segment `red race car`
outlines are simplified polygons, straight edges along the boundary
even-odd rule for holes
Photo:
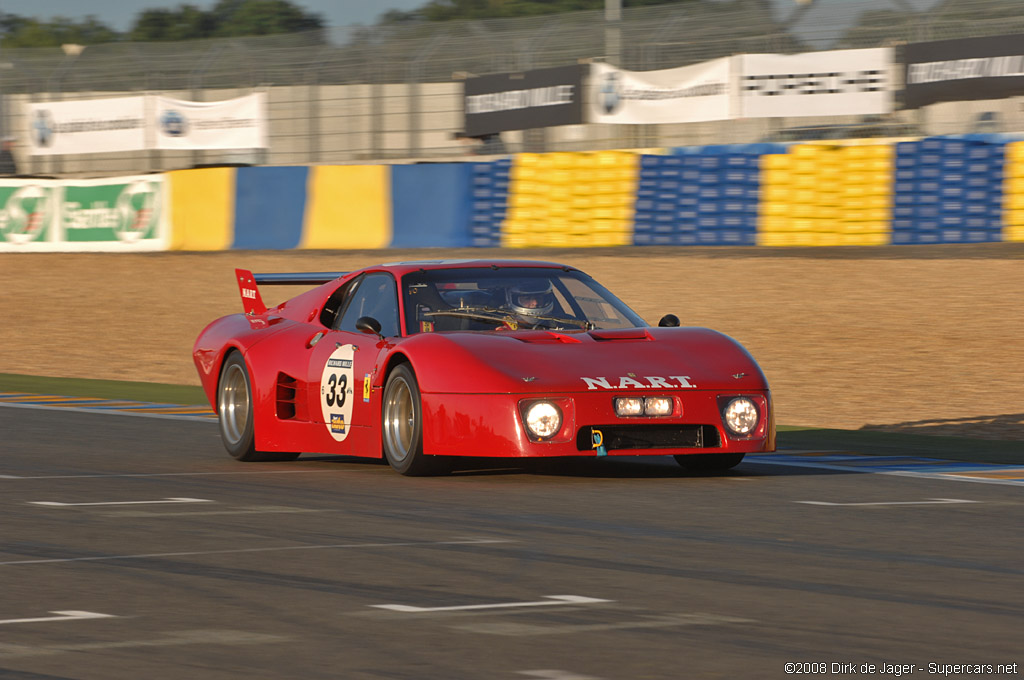
[[[680,327],[677,317],[668,314],[653,328],[589,275],[569,265],[529,261],[471,260],[391,263],[348,273],[258,274],[235,270],[245,312],[216,320],[200,333],[192,353],[206,394],[218,414],[223,442],[229,453],[239,460],[294,460],[302,451],[380,458],[404,475],[438,474],[449,469],[452,457],[536,457],[630,455],[672,455],[686,469],[729,470],[749,452],[774,451],[776,429],[767,379],[751,355],[733,339],[710,329]],[[317,286],[269,310],[264,304],[256,284],[285,284]]]

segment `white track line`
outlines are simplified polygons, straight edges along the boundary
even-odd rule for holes
[[[404,547],[426,547],[456,545],[478,545],[514,542],[510,540],[498,539],[470,539],[462,540],[427,542],[362,543],[303,546],[284,546],[261,548],[215,550],[209,551],[192,551],[123,555],[24,560],[0,562],[0,566],[29,565],[120,560],[165,558],[269,552],[311,550]]]
[[[953,473],[927,472],[892,470],[875,470],[868,468],[844,466],[835,464],[761,460],[754,458],[748,457],[744,459],[743,464],[754,464],[810,468],[832,470],[850,473],[887,475],[892,476],[912,477],[924,479],[938,479],[950,481],[968,482],[1015,486],[1024,486],[1024,481],[977,478],[958,476]]]
[[[58,622],[92,619],[107,618],[114,618],[114,615],[84,611],[70,610],[68,611],[51,611],[50,613],[58,616],[31,618],[0,620],[0,624],[18,624],[25,623]]]
[[[144,505],[157,504],[205,503],[213,503],[214,501],[208,499],[186,498],[178,497],[180,498],[167,498],[159,500],[137,501],[115,501],[74,503],[54,501],[30,501],[28,504],[52,507],[106,506]]]
[[[151,413],[145,413],[130,411],[92,409],[86,408],[53,406],[0,402],[1,407],[82,413],[140,417],[161,419],[184,420],[198,422],[218,423],[217,419],[206,416],[176,415]]]
[[[0,475],[0,479],[23,480],[58,479],[134,478],[157,477],[188,476],[244,475],[305,474],[324,474],[341,473],[372,472],[372,468],[353,470],[329,470],[319,469],[297,470],[243,471],[205,472],[155,473],[92,474],[74,475],[51,475],[29,476]]]

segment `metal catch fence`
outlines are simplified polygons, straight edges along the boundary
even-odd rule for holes
[[[572,64],[582,60],[606,60],[625,69],[640,71],[676,67],[738,53],[789,53],[888,45],[949,38],[1024,33],[1024,8],[1018,0],[857,0],[796,2],[787,0],[702,0],[623,10],[621,21],[608,22],[601,10],[529,18],[343,27],[297,34],[170,43],[118,43],[66,48],[12,49],[0,51],[0,129],[21,139],[28,134],[27,103],[154,93],[198,101],[215,101],[262,89],[269,93],[270,149],[257,152],[139,152],[39,158],[20,157],[23,172],[55,175],[148,172],[212,163],[311,164],[461,156],[468,151],[453,134],[462,128],[460,76],[519,71]],[[584,126],[551,134],[507,134],[509,150],[578,150],[632,146],[657,146],[758,140],[793,122],[774,120],[650,126]],[[967,132],[981,114],[993,108],[966,103],[936,107],[935,111],[902,113],[899,122],[932,133]],[[1024,117],[1013,101],[997,110],[1000,127],[1024,130]],[[800,119],[801,127],[856,120]]]

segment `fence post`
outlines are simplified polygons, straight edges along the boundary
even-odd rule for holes
[[[439,46],[447,40],[447,34],[443,33],[432,39],[428,45],[418,54],[414,57],[409,74],[409,91],[410,95],[409,112],[409,155],[416,156],[422,151],[423,113],[422,99],[424,66]]]
[[[224,50],[223,44],[216,44],[207,51],[199,65],[190,73],[189,80],[189,87],[193,101],[204,101],[205,98],[201,99],[202,85],[203,76],[208,66],[213,60],[217,56]],[[201,161],[205,159],[205,152],[197,149],[191,152],[192,164],[194,166],[201,164]]]

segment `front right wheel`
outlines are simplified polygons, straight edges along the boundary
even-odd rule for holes
[[[403,363],[396,367],[388,377],[384,389],[382,407],[382,437],[384,454],[391,467],[401,474],[409,476],[423,476],[447,472],[447,459],[423,454],[422,409],[421,395],[415,375],[408,363]]]

